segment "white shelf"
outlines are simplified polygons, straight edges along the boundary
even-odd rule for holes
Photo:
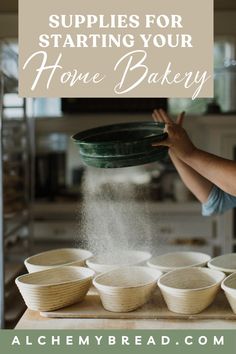
[[[57,215],[66,219],[70,218],[74,219],[75,212],[80,210],[83,206],[83,202],[77,201],[79,202],[38,202],[34,203],[33,210],[35,218],[45,218],[47,219]],[[201,215],[201,207],[200,203],[194,201],[185,203],[169,202],[159,202],[147,201],[149,207],[152,213],[156,213],[158,212],[162,214],[176,213],[197,214]],[[121,204],[125,203],[126,207],[130,204],[131,205],[146,205],[141,201],[135,201],[115,201],[112,203]],[[94,203],[101,204],[106,202],[94,200]]]

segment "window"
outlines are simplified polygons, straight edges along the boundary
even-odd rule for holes
[[[226,84],[223,76],[225,68],[225,64],[234,58],[235,50],[235,44],[233,39],[220,38],[215,41],[214,50],[214,67],[215,71],[214,82],[214,92],[215,90],[214,98],[216,102],[220,105],[222,112],[228,112],[230,109],[228,99],[229,101],[229,93],[226,88]],[[206,111],[208,103],[212,102],[212,98],[202,98],[194,100],[194,101],[190,98],[185,99],[177,98],[170,98],[169,101],[169,109],[171,114],[177,114],[182,111],[185,111],[189,114],[204,114]]]
[[[33,115],[36,117],[57,117],[62,115],[61,106],[61,99],[59,98],[36,98],[34,99],[33,110]]]

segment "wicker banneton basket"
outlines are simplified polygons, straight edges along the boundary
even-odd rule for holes
[[[69,267],[58,267],[56,268],[24,275],[20,276],[16,279],[16,283],[26,304],[31,310],[42,311],[49,311],[58,309],[82,301],[87,293],[91,285],[94,272],[88,268],[67,266]]]
[[[233,312],[236,314],[236,273],[234,273],[230,275],[223,281],[221,286],[224,291],[227,298],[229,302]]]
[[[224,273],[210,269],[204,268],[184,268],[186,269],[176,270],[163,275],[158,281],[158,285],[170,311],[177,313],[190,315],[200,313],[210,305],[214,300],[216,295],[220,288],[221,283],[225,277]]]
[[[60,266],[84,266],[86,260],[92,257],[92,253],[88,251],[83,249],[69,248],[64,248],[62,249],[57,249],[44,252],[37,254],[26,259],[24,263],[29,273],[34,272],[45,270]]]
[[[214,258],[210,261],[208,263],[208,267],[214,269],[224,272],[226,274],[231,274],[235,272],[236,272],[236,253],[229,253],[231,254],[227,254],[219,256]]]
[[[114,254],[106,255],[102,255],[95,256],[91,258],[86,261],[87,266],[95,271],[97,274],[106,272],[125,266],[133,266],[146,265],[146,262],[151,258],[151,254],[149,252],[130,250],[125,251],[121,250],[123,251],[118,251]]]
[[[93,284],[97,289],[100,295],[103,306],[106,310],[113,312],[129,312],[135,310],[143,305],[149,300],[157,286],[157,281],[162,273],[156,270],[146,267],[124,267],[99,275],[93,280]]]
[[[152,258],[147,262],[148,266],[155,268],[165,273],[173,270],[182,268],[191,267],[204,267],[211,258],[209,255],[203,253],[197,252],[171,252],[173,253],[168,253],[158,256]]]

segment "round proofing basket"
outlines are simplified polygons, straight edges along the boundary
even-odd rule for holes
[[[197,252],[171,252],[173,253],[169,253],[151,258],[147,263],[148,266],[159,270],[165,273],[173,270],[178,269],[190,267],[204,267],[211,258],[209,255],[203,253]]]
[[[152,146],[153,142],[158,142],[166,139],[168,133],[164,133],[164,123],[146,122],[134,122],[132,123],[128,123],[118,124],[100,127],[88,130],[75,134],[72,138],[75,143],[78,147],[82,160],[88,165],[100,168],[117,168],[135,166],[163,160],[167,157],[168,148],[162,146],[158,148]]]
[[[113,312],[128,312],[133,311],[142,306],[147,302],[148,302],[157,286],[157,281],[162,273],[156,270],[145,267],[124,267],[99,275],[93,280],[93,283],[100,295],[103,307],[107,310]]]
[[[87,293],[91,285],[94,272],[88,268],[67,266],[69,267],[58,267],[56,268],[24,275],[20,276],[16,279],[16,284],[26,304],[31,310],[42,311],[52,311],[82,301]]]
[[[221,283],[225,277],[225,274],[221,272],[205,268],[184,268],[186,269],[175,270],[163,275],[158,281],[158,285],[160,288],[161,292],[170,311],[181,314],[186,314],[193,315],[201,312],[209,306],[214,300],[216,295],[220,288]]]
[[[221,286],[224,291],[227,298],[231,307],[233,312],[236,314],[236,273],[234,273],[225,278],[226,279],[222,282]]]
[[[52,250],[40,253],[32,256],[26,259],[24,263],[29,273],[40,271],[53,268],[60,266],[84,266],[86,260],[92,257],[92,253],[88,251],[83,249],[69,248],[60,249]]]
[[[120,267],[129,266],[146,265],[146,262],[151,258],[151,254],[149,252],[139,251],[121,251],[121,253],[117,252],[116,254],[112,254],[108,257],[107,255],[103,255],[95,256],[86,261],[87,266],[91,269],[95,271],[97,274],[111,271]]]
[[[236,272],[236,253],[229,253],[231,254],[227,254],[220,256],[214,258],[208,262],[208,267],[212,269],[218,270],[223,272],[226,274],[231,274],[235,272]]]

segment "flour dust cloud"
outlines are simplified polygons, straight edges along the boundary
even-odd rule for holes
[[[150,205],[147,200],[145,188],[145,182],[148,182],[147,175],[139,173],[135,170],[131,169],[114,170],[105,170],[92,168],[88,168],[86,172],[83,184],[83,200],[81,209],[82,213],[80,223],[80,240],[82,236],[83,247],[88,249],[96,255],[102,254],[111,255],[119,252],[130,250],[141,250],[152,251],[152,234],[150,218],[151,214]]]

